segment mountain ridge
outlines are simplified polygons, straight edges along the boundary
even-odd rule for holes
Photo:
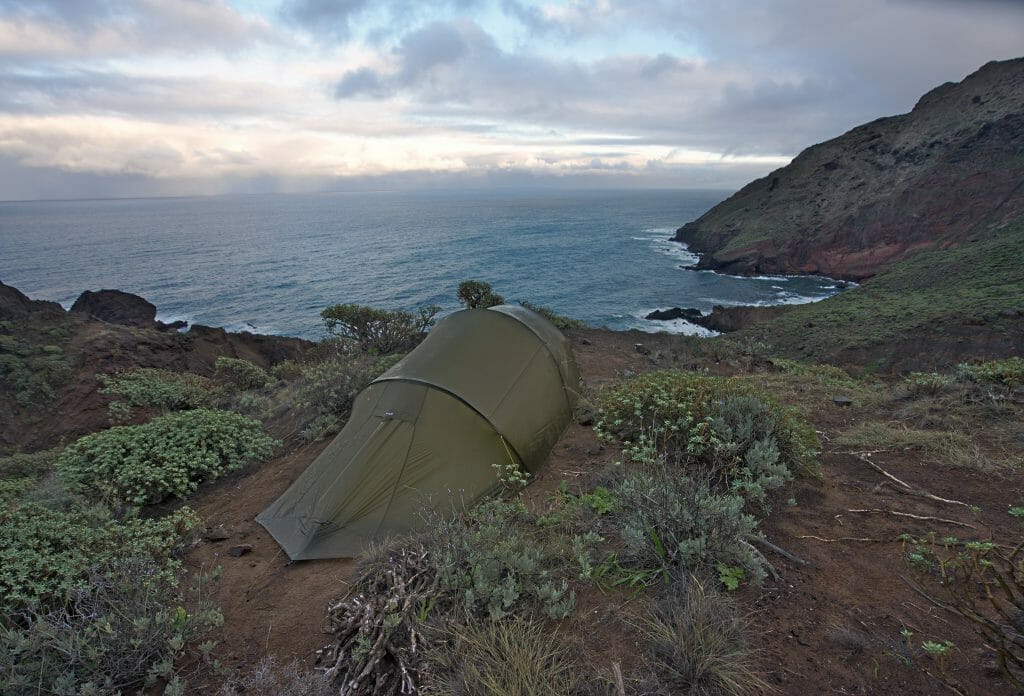
[[[752,182],[696,220],[680,227],[673,238],[701,255],[697,268],[737,274],[781,273],[820,274],[860,282],[922,249],[954,246],[1024,215],[1024,58],[988,63],[958,83],[946,82],[923,95],[909,113],[881,118],[854,128],[839,137],[806,148],[790,164]]]

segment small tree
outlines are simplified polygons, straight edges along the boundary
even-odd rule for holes
[[[502,304],[506,301],[501,295],[494,293],[489,283],[483,281],[471,280],[460,282],[457,293],[458,298],[468,309],[477,308],[486,308]]]
[[[435,317],[440,310],[439,306],[433,305],[418,308],[416,314],[402,310],[384,310],[356,304],[338,304],[325,308],[321,313],[327,332],[335,336],[354,341],[364,350],[374,350],[380,353],[390,353],[405,348],[435,323]]]

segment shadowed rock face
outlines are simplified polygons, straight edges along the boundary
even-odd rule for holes
[[[180,321],[166,324],[155,319],[157,311],[156,306],[140,296],[118,290],[84,291],[77,299],[69,311],[73,313],[87,314],[93,317],[109,323],[142,328],[155,328],[161,330],[176,330],[186,327],[188,322]]]
[[[80,295],[70,309],[71,313],[84,313],[109,323],[148,328],[154,327],[157,309],[155,305],[137,295],[117,290],[108,290],[90,291],[86,290]]]
[[[23,319],[35,315],[59,316],[64,314],[63,308],[55,302],[32,300],[17,289],[0,282],[0,321],[6,321]]]
[[[832,140],[808,148],[785,167],[751,183],[700,218],[679,229],[674,238],[702,255],[698,268],[742,274],[773,273],[809,273],[856,280],[867,278],[920,248],[957,246],[1024,214],[1024,60],[991,62],[959,83],[946,83],[923,96],[909,114],[875,120]]]

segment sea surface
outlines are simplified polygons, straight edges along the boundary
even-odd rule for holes
[[[319,312],[332,303],[351,303],[410,309],[430,303],[457,310],[456,288],[463,279],[485,280],[509,300],[529,300],[596,326],[700,334],[703,330],[684,321],[658,322],[642,318],[653,309],[677,306],[709,310],[715,305],[804,303],[837,293],[834,281],[815,277],[740,278],[686,269],[697,260],[682,245],[668,241],[676,228],[700,215],[731,193],[720,191],[643,190],[639,191],[468,191],[349,193],[0,203],[0,280],[37,299],[55,300],[68,307],[83,290],[114,288],[139,294],[158,306],[158,318],[315,339],[323,335]]]

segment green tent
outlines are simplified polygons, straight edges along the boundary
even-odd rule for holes
[[[534,474],[570,421],[578,394],[579,375],[569,342],[545,318],[521,306],[502,305],[494,308],[456,311],[441,321],[418,347],[359,394],[347,425],[278,500],[256,517],[293,560],[354,556],[375,539],[416,528],[425,505],[444,510],[471,504],[500,486],[494,464],[514,463]]]

